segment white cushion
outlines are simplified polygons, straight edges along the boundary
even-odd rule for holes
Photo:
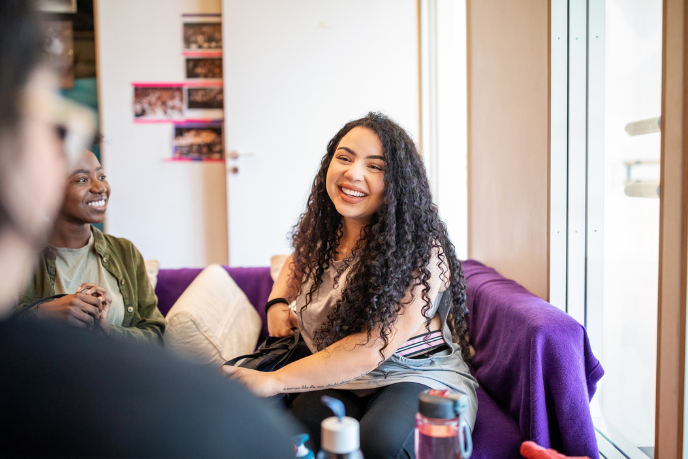
[[[276,281],[289,255],[275,255],[271,257],[271,263],[270,272],[273,282],[277,282]]]
[[[220,265],[210,265],[202,271],[177,300],[166,316],[165,344],[174,350],[198,362],[218,367],[227,361],[237,356],[254,352],[262,325],[260,317],[244,293]]]
[[[144,263],[148,277],[152,286],[153,290],[155,290],[157,283],[157,279],[160,267],[160,261],[152,259],[150,260],[145,260]]]

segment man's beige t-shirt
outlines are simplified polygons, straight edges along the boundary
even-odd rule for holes
[[[121,294],[115,277],[102,266],[94,249],[94,237],[92,233],[86,246],[76,249],[51,247],[56,255],[55,293],[60,294],[74,294],[77,288],[84,283],[94,283],[103,288],[107,291],[107,295],[112,301],[108,317],[108,322],[113,325],[122,326],[125,312],[123,298]]]

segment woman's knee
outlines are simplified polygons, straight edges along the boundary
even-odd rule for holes
[[[401,426],[394,422],[372,425],[366,425],[363,421],[361,424],[361,448],[363,455],[366,459],[411,459],[415,458],[414,449],[414,426]]]
[[[418,406],[418,394],[427,388],[423,385],[414,383],[398,383],[381,389],[371,400],[365,415],[361,420],[361,444],[364,456],[368,459],[383,458],[414,458],[414,440],[415,416]]]

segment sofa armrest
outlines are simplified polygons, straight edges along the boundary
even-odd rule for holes
[[[570,316],[529,292],[517,283],[501,276],[493,269],[469,259],[463,265],[468,284],[468,297],[470,340],[476,352],[473,364],[473,372],[486,392],[517,420],[523,439],[534,441],[542,446],[554,448],[567,455],[599,457],[594,429],[589,408],[589,403],[604,372],[598,360],[593,355],[585,329]]]

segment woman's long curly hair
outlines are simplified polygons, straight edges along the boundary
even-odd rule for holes
[[[368,225],[364,227],[353,253],[339,273],[350,267],[340,299],[314,337],[317,348],[322,349],[351,334],[366,331],[370,340],[373,331],[379,328],[383,345],[379,353],[384,358],[383,350],[388,346],[396,319],[410,301],[404,300],[410,289],[422,285],[420,291],[425,303],[422,309],[428,330],[432,317],[428,317],[432,304],[429,294],[431,273],[428,268],[433,256],[439,254],[444,279],[449,277],[450,285],[445,294],[451,294],[452,306],[448,320],[454,339],[460,346],[464,360],[469,362],[466,284],[462,265],[448,236],[446,226],[439,218],[437,208],[433,203],[424,165],[413,141],[403,128],[387,117],[378,113],[369,113],[366,117],[347,123],[329,142],[307,202],[307,207],[292,231],[293,256],[291,284],[295,291],[307,294],[301,313],[307,307],[322,283],[323,275],[333,261],[342,235],[343,221],[328,194],[326,186],[327,171],[341,139],[354,127],[364,127],[376,133],[383,147],[385,162],[383,199]],[[310,279],[313,283],[307,292],[301,291]]]

